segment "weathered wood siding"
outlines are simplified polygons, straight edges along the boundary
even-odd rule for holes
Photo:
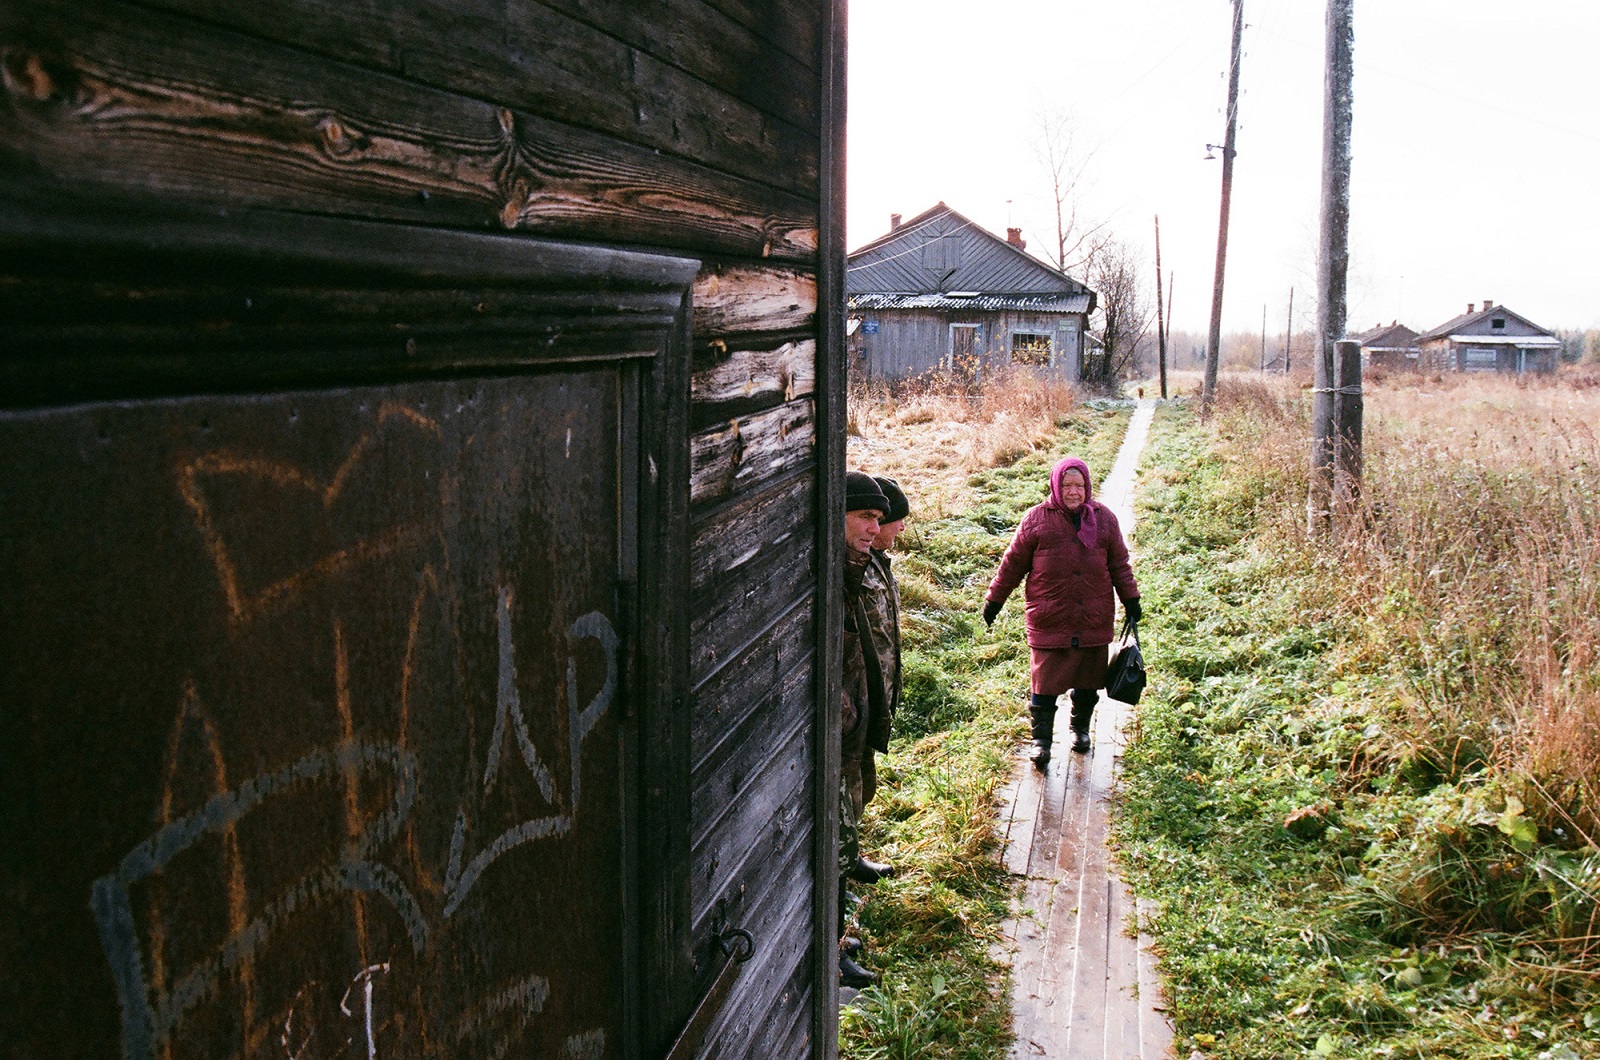
[[[682,895],[642,893],[665,935],[641,946],[659,980],[639,987],[645,1053],[679,1024],[708,984],[714,931],[748,929],[757,946],[706,1046],[705,1056],[781,1058],[832,1055],[828,1022],[836,996],[817,923],[831,920],[832,885],[813,887],[819,866],[830,862],[825,704],[833,620],[826,605],[837,471],[827,431],[842,433],[837,381],[827,371],[837,310],[819,308],[819,285],[843,250],[829,241],[829,197],[843,195],[828,144],[842,129],[841,3],[830,0],[407,0],[381,5],[313,0],[99,0],[67,6],[45,0],[0,0],[0,209],[68,216],[87,203],[113,217],[200,216],[217,226],[293,227],[302,218],[356,219],[397,229],[510,234],[685,257],[701,263],[690,296],[686,366],[686,598],[667,602],[682,636],[686,718],[663,729],[682,774],[642,794],[644,824],[675,831],[658,843],[687,881]],[[441,292],[415,295],[420,327],[433,314],[494,318],[496,306]],[[190,285],[140,293],[157,314],[163,298],[188,315],[209,296],[199,273]],[[269,384],[295,390],[317,377],[317,358],[307,353]],[[0,1016],[0,1042],[23,1041],[24,1011]],[[419,372],[398,340],[385,370]],[[401,1055],[435,1055],[449,1043],[411,1043]]]
[[[1011,332],[1020,331],[1050,334],[1054,372],[1072,382],[1080,377],[1084,320],[1081,314],[1007,312],[959,313],[934,310],[874,310],[857,313],[862,321],[877,324],[875,333],[857,329],[858,366],[872,378],[903,379],[941,368],[951,351],[950,325],[978,325],[982,365],[997,367],[1010,364]]]
[[[996,349],[1006,351],[1005,360],[1010,363],[1011,338],[1014,331],[1049,335],[1051,342],[1051,370],[1059,377],[1075,383],[1081,376],[1082,348],[1085,318],[1079,314],[1005,312],[995,315]]]
[[[1397,349],[1364,348],[1362,352],[1365,359],[1366,366],[1388,372],[1415,372],[1419,370],[1420,355]]]
[[[691,623],[692,769],[690,892],[694,939],[703,939],[725,925],[749,929],[760,944],[712,1038],[711,1057],[809,1056],[814,1033],[800,1011],[814,1004],[810,918],[817,895],[810,890],[816,833],[813,809],[818,733],[815,726],[817,629],[816,594],[819,579],[817,479],[817,289],[815,272],[752,264],[706,267],[695,287],[695,357],[691,388],[691,586],[686,611]],[[801,1028],[788,1041],[768,1038],[767,1029]]]
[[[907,378],[941,368],[950,350],[949,326],[951,320],[948,314],[931,310],[908,310],[895,312],[862,313],[863,321],[877,323],[876,333],[864,333],[861,339],[862,359],[873,378],[895,379]],[[956,322],[984,324],[981,318]]]

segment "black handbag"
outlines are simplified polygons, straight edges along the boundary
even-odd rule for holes
[[[1130,621],[1125,623],[1122,636],[1123,646],[1114,656],[1108,666],[1106,692],[1109,698],[1132,705],[1137,704],[1146,684],[1146,672],[1138,640],[1137,625]]]

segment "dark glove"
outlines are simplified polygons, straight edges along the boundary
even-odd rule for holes
[[[993,622],[1001,610],[1004,602],[998,601],[987,601],[983,609],[983,618],[987,626],[992,628]]]
[[[1127,618],[1132,624],[1137,624],[1142,620],[1143,614],[1143,610],[1140,598],[1136,597],[1124,601],[1124,607]]]

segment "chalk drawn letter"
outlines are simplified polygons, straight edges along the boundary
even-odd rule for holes
[[[619,639],[609,621],[599,612],[590,612],[576,619],[567,630],[568,645],[575,651],[577,644],[584,639],[599,640],[605,656],[606,674],[603,686],[580,713],[578,706],[577,658],[569,655],[567,671],[570,752],[572,776],[571,785],[572,798],[571,811],[575,817],[581,789],[580,750],[583,741],[609,706],[618,685],[618,657]]]
[[[621,643],[608,619],[601,612],[590,612],[576,619],[567,630],[568,645],[574,647],[583,639],[598,639],[605,655],[606,676],[602,687],[585,707],[578,709],[577,661],[569,656],[567,671],[568,718],[571,786],[566,812],[526,820],[506,830],[463,865],[467,824],[466,807],[460,808],[452,838],[445,884],[447,900],[442,914],[452,916],[485,870],[511,849],[533,841],[570,832],[580,799],[582,743],[611,704],[618,682],[618,650]],[[484,780],[484,794],[490,790],[498,774],[499,750],[508,727],[516,734],[522,756],[546,798],[554,802],[553,779],[539,758],[529,736],[516,686],[509,587],[500,591],[497,611],[500,657],[496,720]]]
[[[491,790],[499,768],[500,753],[508,723],[513,728],[522,758],[534,777],[544,798],[548,801],[554,801],[554,780],[548,769],[540,759],[529,735],[518,692],[512,635],[511,606],[512,600],[510,586],[500,590],[497,614],[499,659],[497,709],[483,781],[485,795]]]
[[[348,1006],[351,992],[359,985],[363,988],[363,1011],[366,1048],[369,1060],[375,1060],[376,1048],[373,1030],[373,1012],[374,974],[388,974],[390,966],[388,962],[368,966],[356,975],[342,997],[339,1006],[341,1012],[348,1017],[355,1016]]]

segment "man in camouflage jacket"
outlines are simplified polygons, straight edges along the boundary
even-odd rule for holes
[[[858,471],[846,474],[846,491],[843,648],[841,702],[841,787],[839,803],[839,919],[841,983],[851,987],[864,987],[878,978],[851,959],[859,944],[847,949],[845,927],[848,911],[847,880],[859,858],[858,822],[864,805],[861,765],[868,737],[874,702],[882,691],[873,692],[869,675],[877,659],[867,660],[872,641],[862,605],[863,580],[870,563],[870,550],[889,505],[874,478]]]
[[[861,613],[870,632],[872,657],[863,659],[868,683],[868,711],[858,761],[852,764],[852,778],[860,778],[859,807],[871,802],[876,789],[875,753],[886,753],[902,686],[902,671],[898,587],[888,553],[909,515],[909,503],[895,480],[879,476],[876,480],[889,505],[876,536],[863,574],[860,597]],[[848,873],[856,882],[871,883],[893,872],[891,865],[866,861],[858,856]]]

